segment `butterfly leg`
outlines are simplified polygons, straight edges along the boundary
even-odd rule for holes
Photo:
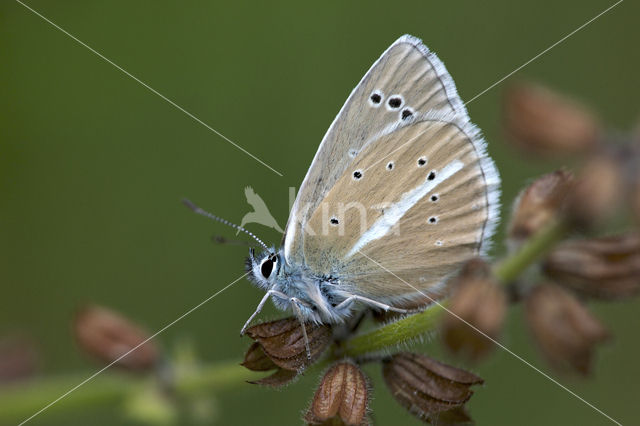
[[[260,302],[257,308],[253,314],[249,318],[244,325],[241,331],[241,336],[244,334],[252,321],[260,312],[263,308],[266,302],[270,296],[275,295],[279,297],[285,299],[290,298],[285,294],[276,290],[270,289],[272,290],[268,290]]]
[[[401,313],[409,313],[410,311],[405,309],[399,308],[394,307],[374,300],[363,296],[355,295],[351,295],[335,307],[336,310],[343,309],[351,304],[356,301],[360,301],[369,306],[376,307],[384,310],[385,311],[391,311]]]
[[[299,304],[303,303],[298,299],[293,296],[290,300],[292,308],[300,324],[302,330],[303,336],[304,341],[307,354],[307,357],[310,361],[311,355],[310,346],[308,336],[306,331],[305,322],[301,312]]]

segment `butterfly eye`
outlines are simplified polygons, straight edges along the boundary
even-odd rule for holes
[[[270,258],[269,258],[264,261],[263,262],[261,266],[261,272],[264,278],[269,278],[272,272],[274,264],[274,261]]]

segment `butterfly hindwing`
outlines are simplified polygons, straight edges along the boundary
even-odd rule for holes
[[[349,97],[323,139],[300,189],[286,228],[284,243],[284,252],[287,263],[305,264],[304,251],[305,225],[324,197],[350,166],[366,145],[388,128],[412,120],[416,117],[429,111],[435,110],[454,115],[464,121],[468,120],[466,110],[457,94],[454,83],[440,60],[417,38],[405,35],[388,48],[366,74]]]
[[[459,267],[463,261],[480,253],[485,248],[483,244],[491,235],[497,219],[499,178],[492,161],[486,156],[484,142],[475,126],[451,113],[432,112],[389,130],[367,145],[348,167],[309,217],[303,246],[306,265],[317,275],[339,277],[344,291],[389,303],[409,300],[417,294],[405,281],[422,291],[434,293],[442,281]]]

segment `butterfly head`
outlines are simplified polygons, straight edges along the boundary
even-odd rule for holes
[[[246,264],[247,270],[250,274],[249,276],[254,283],[259,287],[265,289],[269,289],[274,286],[281,264],[281,259],[279,254],[273,249],[263,251],[260,255],[256,255],[253,247],[250,251]]]

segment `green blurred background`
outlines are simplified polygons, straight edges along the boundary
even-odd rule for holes
[[[613,3],[609,0],[512,2],[506,1],[339,2],[59,1],[28,0],[27,4],[284,174],[277,176],[17,3],[2,0],[0,12],[0,335],[19,330],[33,336],[41,350],[40,373],[91,372],[97,367],[76,350],[69,328],[76,307],[91,301],[114,308],[155,331],[242,274],[246,248],[211,244],[211,234],[233,235],[232,231],[191,213],[179,201],[186,196],[219,215],[237,222],[250,210],[242,191],[249,184],[263,197],[282,227],[288,216],[288,187],[298,187],[323,135],[352,88],[382,51],[404,32],[419,36],[445,63],[466,101]],[[634,126],[640,109],[638,4],[628,0],[514,76],[538,81],[588,102],[614,128],[626,130]],[[597,425],[609,423],[605,418],[502,350],[473,370],[487,380],[468,404],[477,424],[566,424]],[[640,301],[592,305],[616,336],[598,355],[594,378],[586,380],[560,376],[560,381],[623,424],[639,424],[637,415],[640,345],[638,335]],[[203,360],[239,360],[249,343],[237,333],[263,294],[244,280],[159,336],[162,346],[170,348],[186,337],[194,342]],[[248,385],[217,396],[217,424],[297,424],[318,380],[313,375],[279,392]],[[534,176],[559,165],[526,159],[509,147],[500,130],[500,98],[508,80],[469,105],[471,119],[483,129],[503,179],[505,205]],[[376,368],[367,368],[375,385],[373,416],[378,425],[420,424],[390,399]],[[41,414],[31,424],[129,424],[114,406],[97,411]],[[512,310],[504,342],[510,348],[546,371],[547,367],[531,343],[519,307]],[[255,224],[250,228],[270,242],[278,243],[281,237],[273,230]],[[445,356],[435,340],[423,349],[450,363],[463,365]],[[494,254],[504,250],[499,238]],[[271,307],[262,318],[277,315]]]

